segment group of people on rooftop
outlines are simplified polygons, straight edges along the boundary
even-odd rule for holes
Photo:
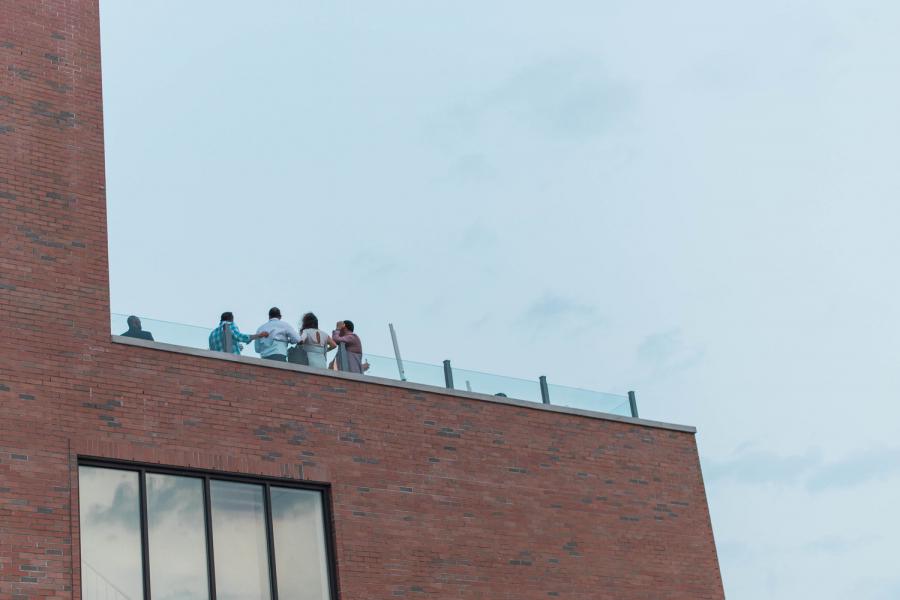
[[[235,324],[233,313],[227,312],[223,313],[218,327],[210,332],[208,349],[239,354],[244,343],[254,342],[254,349],[263,359],[301,364],[316,367],[362,373],[366,369],[362,359],[362,347],[360,337],[354,333],[354,323],[349,320],[338,321],[331,335],[320,329],[316,315],[310,312],[303,315],[299,331],[283,320],[279,307],[269,309],[269,320],[258,328],[255,334],[248,335],[241,332]],[[346,360],[336,358],[327,365],[326,353],[342,344],[346,352]]]
[[[234,322],[234,314],[229,311],[222,313],[219,325],[209,333],[208,344],[210,350],[240,355],[245,343],[254,342],[254,349],[263,359],[359,373],[365,372],[369,365],[362,360],[362,346],[360,338],[354,331],[354,323],[349,320],[338,321],[331,335],[320,329],[316,315],[311,312],[304,314],[300,322],[299,331],[283,320],[279,307],[272,307],[268,312],[269,320],[258,327],[255,334],[243,334]],[[131,315],[128,319],[128,330],[122,336],[153,340],[152,333],[143,330],[139,317]],[[338,347],[342,348],[338,356],[328,363],[326,353]]]

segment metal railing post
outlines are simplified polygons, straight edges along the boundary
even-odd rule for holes
[[[543,404],[550,404],[550,398],[549,389],[546,376],[541,375],[539,378],[541,396]]]
[[[349,359],[347,354],[346,343],[341,342],[339,346],[339,362],[340,370],[345,372],[349,371]]]
[[[632,418],[639,418],[638,410],[637,406],[636,395],[634,391],[628,391],[628,397],[630,408]]]
[[[446,388],[450,389],[454,389],[453,375],[450,360],[444,360],[443,365],[445,381]]]
[[[397,363],[399,375],[401,381],[406,381],[405,373],[402,360],[399,349],[399,346],[396,333],[393,324],[389,322],[389,328],[392,340],[395,356]]]

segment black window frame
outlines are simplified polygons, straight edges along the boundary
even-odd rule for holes
[[[150,581],[150,563],[147,512],[146,477],[147,473],[195,478],[202,480],[204,511],[204,529],[206,538],[208,587],[210,600],[217,600],[211,507],[210,484],[212,480],[258,485],[263,487],[264,507],[271,600],[279,600],[272,519],[271,487],[288,488],[319,492],[322,498],[324,534],[329,588],[331,600],[340,600],[338,585],[333,520],[331,486],[326,483],[317,483],[277,477],[231,473],[207,469],[197,469],[79,455],[76,466],[121,470],[139,473],[139,505],[143,588],[144,600],[152,600]],[[79,478],[79,513],[80,509],[80,482]]]

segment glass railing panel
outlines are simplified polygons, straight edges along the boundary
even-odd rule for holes
[[[539,383],[537,379],[533,380],[528,380],[485,373],[471,370],[461,369],[453,367],[453,383],[455,389],[491,395],[504,396],[511,398],[536,402],[542,402]]]
[[[555,405],[588,410],[624,416],[631,416],[629,399],[625,396],[552,384],[548,386],[551,405]]]
[[[437,365],[403,360],[405,380],[409,382],[441,387],[445,387],[443,367]],[[370,366],[366,373],[367,375],[401,381],[401,377],[397,362],[395,358],[364,353],[364,361],[368,361]]]
[[[208,339],[210,332],[217,324],[213,324],[210,328],[206,328],[146,318],[141,317],[142,331],[150,333],[155,341],[194,348],[208,349]],[[128,330],[127,320],[128,315],[112,313],[111,318],[111,330],[113,334],[122,335]]]
[[[365,374],[371,376],[400,381],[400,376],[395,358],[364,353],[363,358],[364,362],[368,362],[369,368]],[[337,353],[333,352],[329,354],[329,363],[333,356]]]
[[[440,387],[445,388],[445,384],[444,371],[442,366],[412,361],[403,360],[403,364],[406,381],[416,383]]]

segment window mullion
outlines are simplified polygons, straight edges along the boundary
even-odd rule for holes
[[[269,562],[270,590],[271,590],[272,600],[278,600],[277,579],[274,545],[274,531],[271,506],[271,499],[270,486],[267,482],[264,486],[264,500],[267,542],[267,546]]]
[[[150,573],[149,546],[149,540],[147,514],[146,472],[142,469],[138,472],[139,484],[139,499],[142,561],[143,581],[144,600],[151,600]]]
[[[323,525],[327,559],[328,563],[329,592],[328,597],[333,600],[339,597],[338,589],[337,564],[334,534],[331,491],[329,490],[324,492],[320,492],[322,501],[322,513],[320,517],[323,521]]]
[[[206,535],[208,570],[208,587],[210,600],[216,600],[217,596],[216,587],[213,535],[211,516],[210,477],[203,477],[204,504],[204,515]]]

